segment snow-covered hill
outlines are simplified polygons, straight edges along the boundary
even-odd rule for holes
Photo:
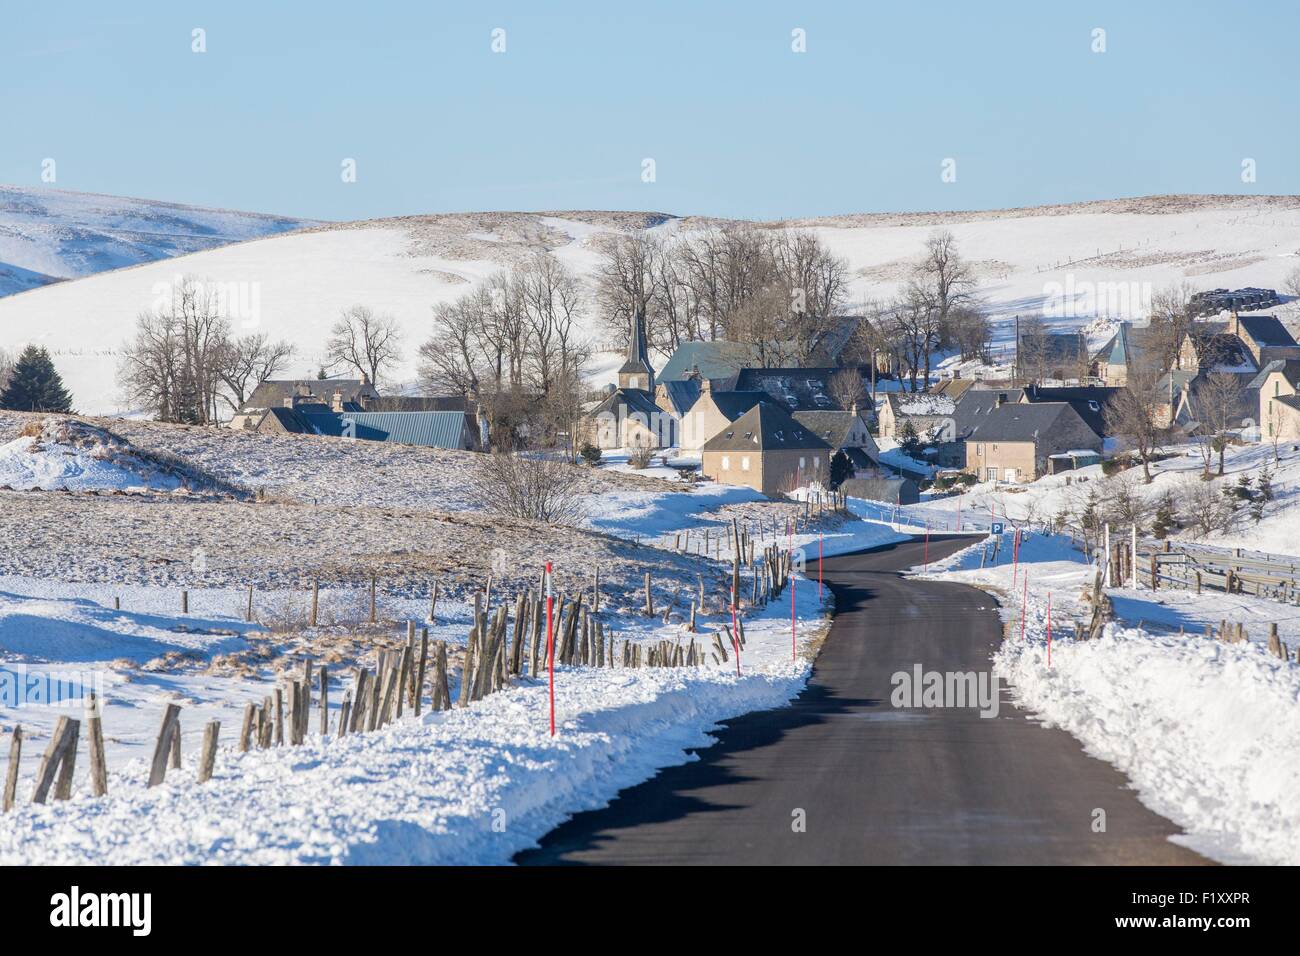
[[[234,242],[296,229],[315,223],[285,217],[205,208],[171,203],[65,191],[0,185],[0,297],[51,283],[214,248]]]
[[[121,410],[113,377],[117,351],[136,319],[178,275],[191,274],[235,290],[244,307],[237,324],[299,345],[297,373],[308,374],[318,362],[327,331],[341,309],[360,302],[397,316],[403,327],[406,358],[396,378],[413,380],[418,346],[428,335],[432,305],[464,293],[491,272],[538,249],[547,249],[587,277],[598,260],[593,241],[602,233],[642,229],[687,233],[717,225],[717,220],[642,213],[491,213],[418,216],[330,225],[240,243],[23,292],[0,300],[0,346],[11,350],[33,340],[49,347],[82,412],[109,413]],[[1111,319],[1144,314],[1150,295],[1172,282],[1186,280],[1200,287],[1281,286],[1284,276],[1300,262],[1300,197],[1198,197],[1174,196],[988,212],[854,215],[763,224],[768,228],[811,229],[852,265],[854,302],[886,298],[895,292],[935,227],[949,228],[980,276],[982,295],[996,321],[995,347],[1009,346],[1015,314],[1047,309],[1052,325],[1089,328],[1100,345]],[[598,381],[609,381],[620,358],[608,352],[596,369]]]

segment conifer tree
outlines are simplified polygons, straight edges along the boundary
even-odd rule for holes
[[[71,398],[46,349],[32,345],[26,348],[18,358],[7,385],[0,394],[0,408],[17,411],[58,412],[71,412]]]

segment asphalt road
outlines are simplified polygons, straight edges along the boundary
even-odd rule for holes
[[[579,814],[515,859],[523,864],[1202,864],[1204,858],[1167,840],[1178,828],[1141,805],[1122,774],[1086,753],[1065,731],[1046,729],[1010,704],[1004,689],[997,718],[980,718],[977,708],[896,708],[891,705],[892,675],[920,663],[925,670],[986,672],[1002,627],[989,594],[963,585],[903,579],[896,571],[920,563],[922,544],[906,543],[825,561],[825,577],[837,596],[836,618],[805,690],[789,707],[745,715],[722,725],[717,744],[698,752],[699,758],[622,792],[606,809]],[[959,539],[930,539],[930,556],[939,558],[967,544]],[[1105,832],[1093,832],[1096,809],[1105,810]],[[805,831],[794,832],[801,814]]]

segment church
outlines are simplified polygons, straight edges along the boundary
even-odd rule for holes
[[[586,415],[583,424],[583,441],[602,449],[667,448],[676,446],[678,424],[675,417],[655,402],[655,372],[650,363],[643,310],[638,309],[633,318],[626,360],[618,372],[618,386]]]

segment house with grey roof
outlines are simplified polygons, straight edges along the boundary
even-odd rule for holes
[[[680,419],[679,430],[679,443],[682,451],[700,451],[706,442],[758,404],[765,402],[772,403],[770,396],[762,391],[723,391],[715,390],[711,381],[706,379],[700,382],[700,391],[697,399]]]
[[[768,401],[760,401],[703,445],[701,471],[706,476],[723,483],[749,487],[769,497],[781,496],[808,482],[826,482],[829,475],[829,462],[834,449],[810,428],[800,423],[781,407]]]
[[[1061,468],[1055,456],[1065,453],[1101,453],[1104,443],[1068,402],[1016,403],[996,405],[966,436],[966,459],[964,470],[984,481],[1029,482]]]
[[[880,452],[864,420],[856,409],[840,411],[834,410],[798,411],[793,413],[793,418],[818,436],[831,447],[833,455],[842,452],[853,467],[854,475],[876,475],[880,466]]]
[[[860,408],[867,409],[871,408],[869,388],[871,377],[871,366],[821,366],[778,368],[749,367],[742,369],[736,378],[735,391],[764,391],[790,411],[819,410],[845,410],[856,401]],[[851,389],[856,393],[852,399],[846,400],[843,393]]]

